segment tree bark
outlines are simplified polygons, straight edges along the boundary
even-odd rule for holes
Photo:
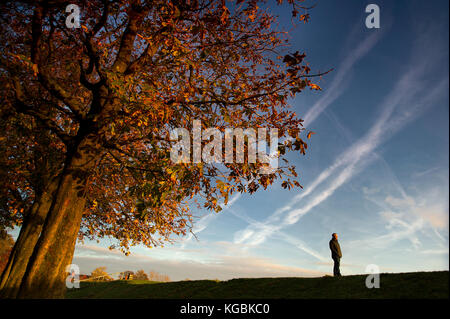
[[[17,240],[9,257],[8,262],[1,276],[0,285],[0,298],[15,298],[17,295],[30,258],[37,243],[45,220],[51,205],[53,196],[58,184],[56,178],[48,184],[32,205],[31,209],[22,226]]]
[[[71,264],[77,237],[86,201],[85,194],[85,187],[90,169],[95,165],[95,161],[98,154],[99,147],[94,138],[85,138],[78,146],[76,151],[67,160],[54,198],[37,244],[30,259],[18,293],[16,298],[64,298],[66,290],[65,283],[67,265]]]

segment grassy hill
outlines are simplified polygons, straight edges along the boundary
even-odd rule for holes
[[[437,298],[449,298],[449,271],[440,271],[438,272],[424,272],[385,274],[380,274],[380,289],[368,289],[365,285],[366,275],[357,275],[335,278],[326,276],[318,278],[271,278],[237,279],[226,281],[203,280],[162,283],[146,281],[82,282],[80,289],[68,289],[66,298],[119,298],[182,299],[186,298],[193,299],[266,298],[302,299],[341,298],[371,299],[420,298],[432,299]]]

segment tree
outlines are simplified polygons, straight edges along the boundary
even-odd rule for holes
[[[149,271],[148,280],[152,281],[165,282],[170,282],[171,280],[169,276],[167,275],[162,274],[157,272],[153,270]]]
[[[126,271],[122,272],[121,271],[119,278],[122,280],[128,280],[133,279],[134,275],[134,272],[129,270]]]
[[[6,266],[8,259],[14,244],[14,240],[12,236],[8,234],[6,230],[0,228],[0,273],[3,271]]]
[[[147,275],[144,270],[139,270],[134,274],[133,279],[136,280],[149,280]]]
[[[201,206],[218,212],[234,192],[254,192],[261,186],[265,189],[277,179],[281,179],[283,188],[300,187],[295,169],[284,157],[291,150],[305,154],[302,120],[289,108],[288,99],[306,88],[321,89],[310,79],[321,74],[310,74],[310,69],[300,52],[281,55],[288,43],[286,33],[275,29],[276,18],[258,5],[258,0],[240,1],[229,7],[222,1],[99,1],[72,1],[80,7],[81,29],[69,29],[66,24],[65,1],[50,0],[46,1],[8,1],[1,4],[1,22],[5,29],[0,35],[0,94],[1,98],[0,121],[0,172],[0,221],[4,224],[21,225],[21,231],[0,281],[1,297],[48,298],[65,296],[65,266],[71,263],[76,240],[110,237],[116,239],[118,247],[127,253],[130,246],[140,243],[152,247],[173,240],[171,236],[184,235],[192,226],[193,219],[187,202],[193,199]],[[201,120],[203,127],[214,127],[223,132],[230,127],[277,128],[280,140],[279,155],[286,163],[269,174],[258,174],[265,163],[173,163],[170,159],[171,140],[170,133],[175,128],[191,129],[194,120]],[[288,0],[293,9],[292,15],[305,22],[309,19],[308,9],[300,1]],[[249,144],[247,140],[244,151],[248,152]]]
[[[113,280],[113,278],[109,276],[109,275],[106,271],[106,267],[98,267],[92,271],[91,276],[92,280],[97,281],[109,281]]]

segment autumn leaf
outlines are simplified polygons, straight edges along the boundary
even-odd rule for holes
[[[322,90],[319,86],[313,83],[309,83],[310,88],[316,90]]]
[[[313,134],[314,134],[316,133],[311,131],[307,134],[307,138],[310,139]]]
[[[33,75],[36,76],[37,76],[38,72],[38,65],[36,64],[32,64]]]

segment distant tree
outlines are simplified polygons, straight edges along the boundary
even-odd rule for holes
[[[133,279],[138,280],[149,280],[148,275],[143,271],[145,270],[139,270],[134,274]]]
[[[79,280],[86,280],[92,277],[89,275],[84,274],[80,274],[79,276]]]
[[[166,282],[170,282],[171,280],[169,276],[167,275],[161,274],[155,271],[151,270],[149,273],[148,277],[150,281]]]
[[[130,280],[134,279],[134,272],[129,270],[125,271],[120,273],[120,279],[123,280]]]
[[[95,269],[94,269],[91,274],[91,278],[95,281],[108,281],[113,280],[113,278],[109,276],[109,275],[106,271],[106,267],[99,267]]]
[[[14,240],[11,235],[7,233],[8,232],[4,229],[0,229],[0,273],[3,271],[6,266],[10,254],[14,244]]]

